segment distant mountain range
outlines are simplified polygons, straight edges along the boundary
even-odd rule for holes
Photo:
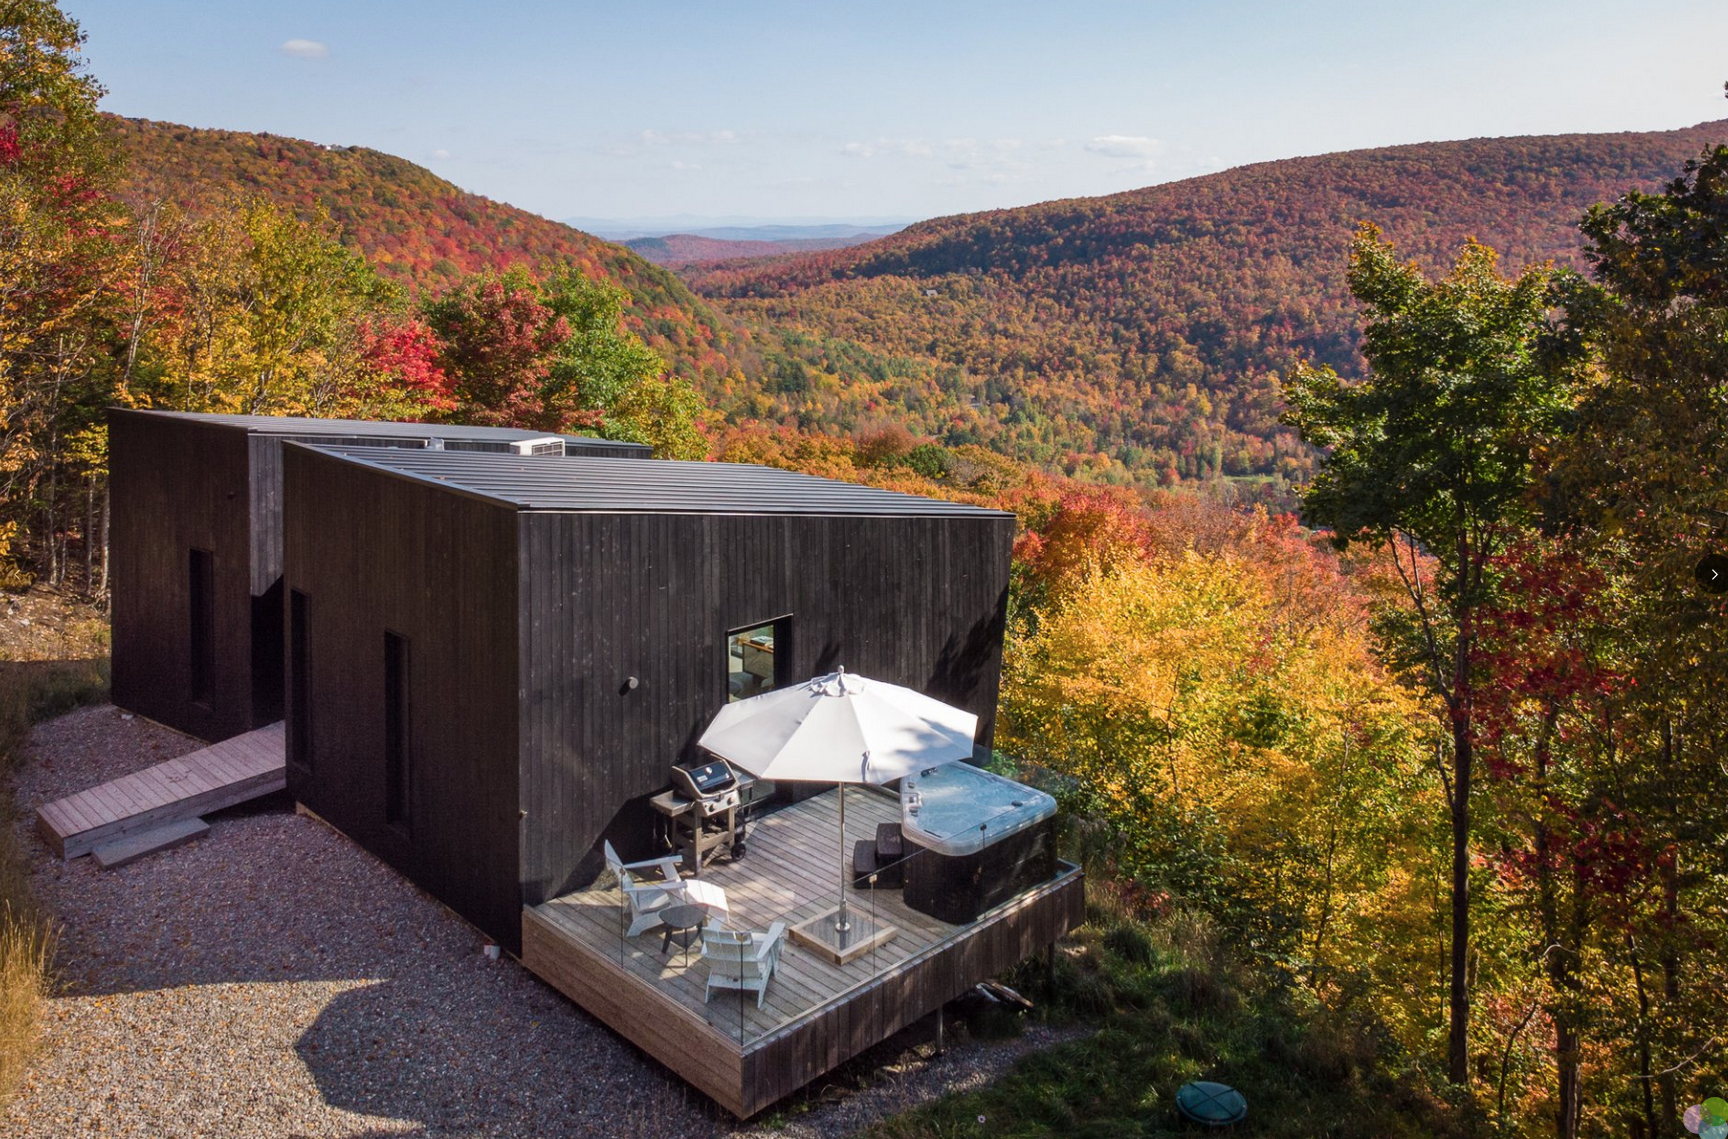
[[[894,420],[952,441],[978,440],[1011,454],[1103,479],[1303,478],[1313,455],[1278,423],[1280,377],[1302,357],[1357,373],[1359,316],[1345,286],[1349,239],[1360,221],[1376,222],[1401,251],[1435,272],[1446,267],[1469,235],[1500,249],[1507,272],[1537,261],[1580,263],[1579,216],[1593,203],[1662,184],[1708,145],[1728,142],[1728,121],[1671,131],[1501,138],[1409,145],[1263,163],[1126,193],[929,220],[869,244],[754,263],[689,264],[679,272],[736,321],[779,339],[764,355],[765,375],[725,404],[734,413],[844,427]]]
[[[777,233],[795,232],[803,228],[815,230],[837,230],[845,228],[832,226],[810,227],[769,227],[720,229],[704,234],[674,234],[633,238],[622,241],[625,245],[653,263],[673,267],[698,263],[778,256],[793,253],[845,248],[875,240],[904,227],[878,227],[872,232],[834,233],[824,236],[755,238],[718,236],[724,234]]]
[[[624,219],[566,218],[569,225],[625,245],[655,264],[673,267],[725,260],[749,259],[849,247],[903,230],[909,221],[809,219],[787,221],[742,217],[721,218],[686,215],[678,217]]]
[[[1280,377],[1301,357],[1357,372],[1359,317],[1343,283],[1350,235],[1361,220],[1377,222],[1402,251],[1434,271],[1448,264],[1467,235],[1501,249],[1507,271],[1540,260],[1579,263],[1578,217],[1592,203],[1660,185],[1708,145],[1728,141],[1728,121],[1663,132],[1542,136],[1418,144],[1264,163],[1116,195],[922,221],[853,246],[787,254],[780,241],[829,241],[808,228],[843,224],[844,219],[713,219],[652,234],[645,251],[680,266],[678,277],[619,244],[463,191],[410,162],[369,150],[135,120],[114,120],[133,159],[132,194],[195,202],[230,193],[261,193],[301,209],[322,201],[350,244],[415,289],[435,289],[462,273],[504,264],[571,265],[618,282],[633,298],[628,318],[680,373],[693,378],[725,414],[837,431],[872,430],[891,421],[952,443],[975,442],[1085,477],[1114,481],[1299,480],[1312,469],[1313,453],[1278,423]],[[857,236],[893,219],[860,219]]]
[[[864,235],[881,236],[896,232],[916,220],[911,218],[767,218],[742,216],[673,215],[669,216],[616,219],[577,217],[563,219],[566,224],[609,240],[623,242],[638,238],[689,235],[725,240],[767,241],[829,239]]]

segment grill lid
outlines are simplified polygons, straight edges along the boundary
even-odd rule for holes
[[[674,765],[671,771],[671,777],[674,787],[681,795],[693,799],[702,799],[723,793],[737,786],[737,778],[729,764],[723,760],[717,759],[701,765]]]

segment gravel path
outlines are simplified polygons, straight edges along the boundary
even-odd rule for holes
[[[663,1136],[840,1136],[915,1103],[990,1079],[1024,1052],[1070,1034],[1036,1030],[1010,1042],[956,1047],[932,1060],[913,1027],[834,1081],[863,1090],[812,1092],[782,1111],[786,1126],[737,1129],[730,1117],[508,959],[485,960],[482,935],[362,850],[313,819],[294,814],[284,796],[216,817],[205,840],[105,873],[87,859],[62,864],[27,825],[40,803],[194,749],[198,742],[103,705],[40,726],[16,787],[38,898],[63,924],[59,956],[61,994],[51,1002],[42,1056],[0,1123],[0,1134],[25,1139],[83,1136]]]

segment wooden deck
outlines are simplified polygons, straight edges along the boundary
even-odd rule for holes
[[[687,956],[676,944],[663,955],[661,930],[627,939],[616,887],[591,888],[524,910],[524,964],[740,1117],[753,1114],[964,991],[1047,945],[1084,918],[1079,870],[1063,864],[1056,878],[965,925],[947,924],[904,906],[899,889],[846,891],[848,903],[859,915],[896,927],[896,936],[843,967],[788,939],[760,1010],[753,995],[725,991],[704,1002],[706,971],[697,945]],[[725,926],[762,930],[778,920],[790,927],[836,904],[839,856],[837,796],[831,791],[765,817],[750,827],[747,856],[734,864],[709,866],[702,878],[725,889],[730,909]],[[899,821],[898,800],[867,789],[847,791],[847,843],[873,836],[878,822]]]
[[[44,805],[37,810],[38,829],[62,859],[80,857],[109,842],[240,803],[285,787],[285,750],[283,725],[278,722]]]

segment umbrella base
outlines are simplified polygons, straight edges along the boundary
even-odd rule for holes
[[[845,965],[890,940],[898,933],[897,927],[873,919],[868,908],[850,902],[846,907],[847,930],[836,929],[839,907],[831,907],[793,926],[789,931],[791,939],[835,965]]]

